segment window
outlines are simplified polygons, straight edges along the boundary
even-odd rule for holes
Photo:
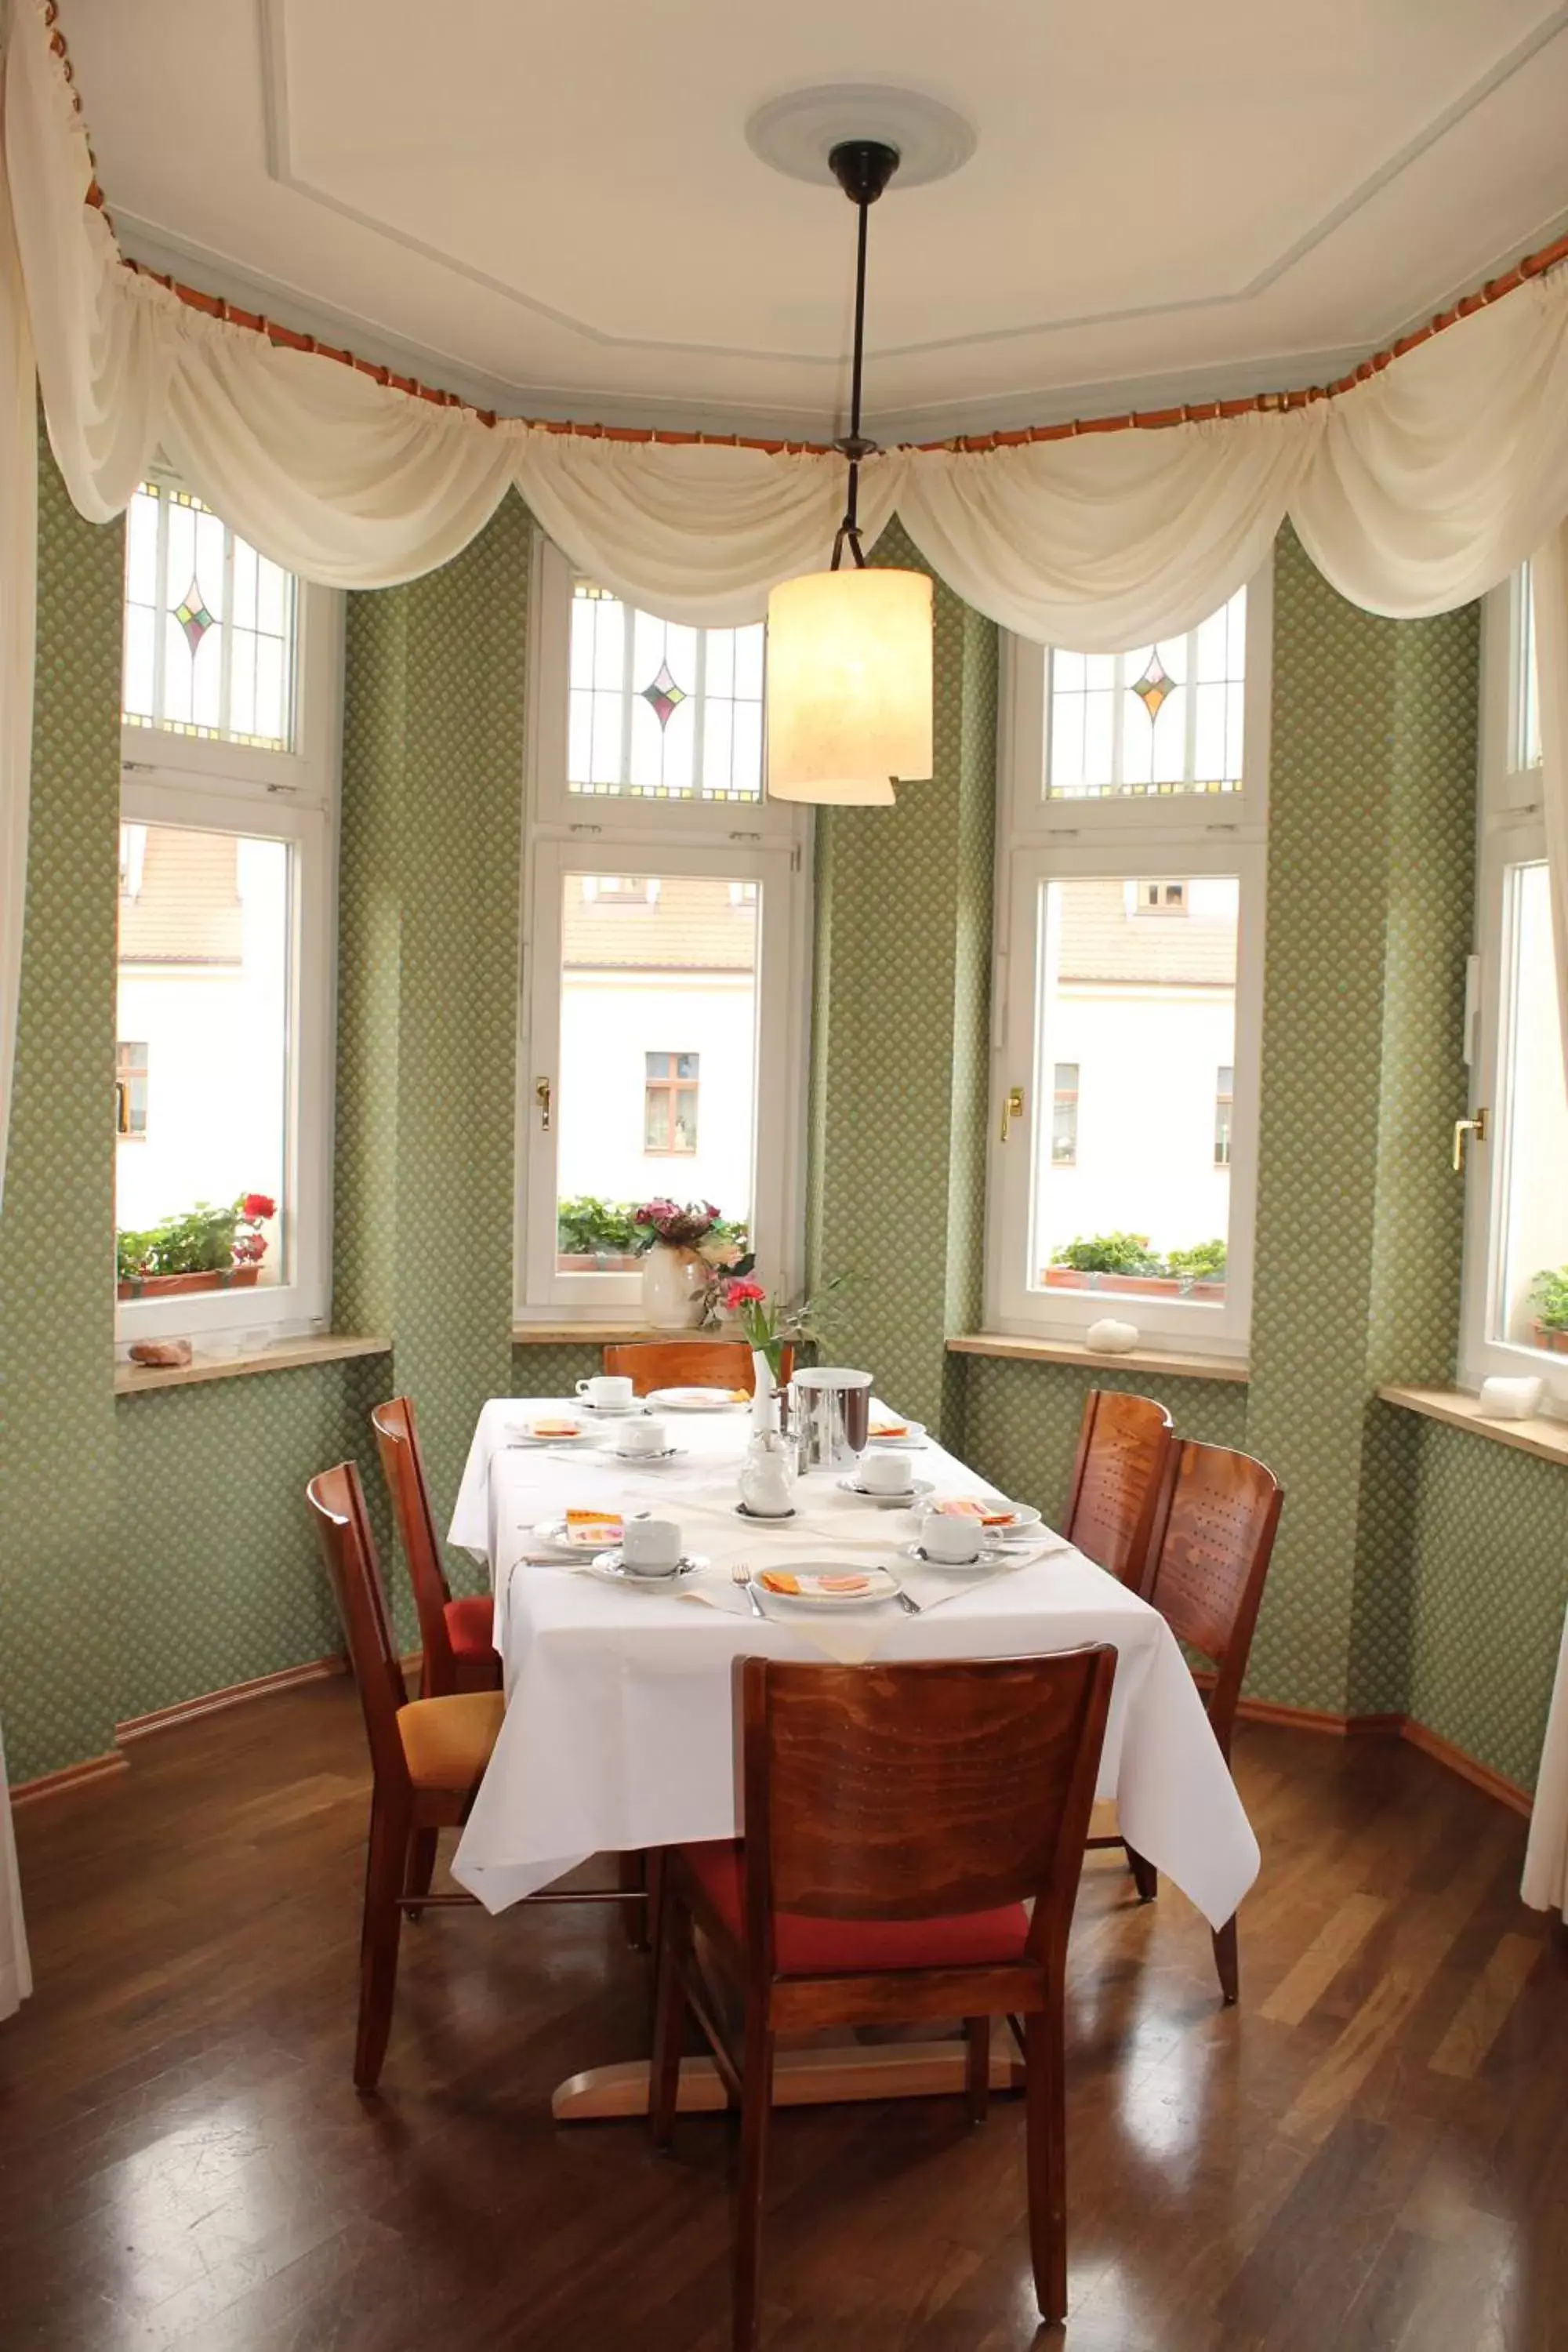
[[[713,1204],[730,1238],[744,1233],[758,1249],[764,1281],[798,1286],[802,1249],[805,1040],[808,1013],[807,902],[803,875],[805,815],[761,797],[762,630],[684,630],[641,614],[574,576],[556,550],[542,546],[534,619],[529,824],[530,883],[521,1045],[517,1311],[522,1319],[636,1315],[641,1297],[634,1211],[658,1196]]]
[[[1135,1321],[1148,1341],[1233,1359],[1245,1351],[1249,1318],[1262,962],[1270,577],[1267,573],[1186,637],[1119,656],[1079,657],[1009,644],[1006,657],[1009,770],[1005,778],[998,923],[996,1099],[1022,1093],[1025,1116],[994,1124],[987,1258],[987,1318],[996,1328],[1080,1339],[1089,1324],[1110,1312]],[[1085,1069],[1092,1079],[1086,1117],[1079,1082]]]
[[[645,1108],[645,1153],[695,1154],[698,1148],[698,1099],[700,1055],[694,1054],[649,1053],[646,1056]]]
[[[1244,588],[1199,627],[1181,637],[1115,656],[1085,656],[1055,649],[1047,657],[1047,728],[1045,790],[1051,800],[1082,800],[1237,793],[1243,778],[1247,591]]]
[[[757,802],[762,798],[763,626],[702,630],[667,624],[580,578],[574,582],[570,619],[570,673],[566,781],[572,794],[693,799],[716,803]]]
[[[151,481],[139,488],[127,510],[122,710],[124,723],[284,752],[293,748],[296,583],[291,577],[238,538],[200,500],[183,489]]]
[[[1078,1149],[1079,1092],[1079,1069],[1078,1063],[1058,1063],[1055,1065],[1051,1146],[1051,1160],[1054,1166],[1072,1166],[1076,1164]]]
[[[1231,1158],[1231,1145],[1234,1108],[1235,1072],[1233,1065],[1220,1066],[1217,1073],[1215,1101],[1214,1160],[1215,1167],[1228,1168]]]
[[[144,1139],[147,1134],[148,1072],[148,1047],[146,1042],[121,1042],[116,1047],[116,1133],[118,1138]]]
[[[178,1331],[208,1347],[322,1324],[328,1311],[332,811],[337,760],[340,600],[289,579],[179,488],[158,480],[138,491],[127,527],[116,1084],[117,1335],[121,1341]]]
[[[1460,1372],[1469,1387],[1494,1372],[1538,1372],[1552,1379],[1561,1405],[1568,1405],[1568,1341],[1555,1335],[1568,1326],[1568,1121],[1551,893],[1540,801],[1541,777],[1528,572],[1488,599],[1484,609],[1478,957],[1474,961],[1467,1057],[1470,1065],[1472,1117],[1484,1119],[1485,1133],[1471,1133],[1467,1150],[1466,1249]]]

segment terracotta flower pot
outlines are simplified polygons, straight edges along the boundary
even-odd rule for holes
[[[1536,1322],[1533,1326],[1534,1345],[1550,1352],[1568,1354],[1568,1328],[1551,1327]]]
[[[195,1273],[122,1278],[117,1282],[117,1297],[121,1299],[142,1299],[161,1298],[257,1285],[261,1268],[253,1263],[226,1268]]]

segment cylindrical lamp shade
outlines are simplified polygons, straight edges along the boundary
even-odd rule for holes
[[[868,567],[805,575],[782,583],[770,595],[767,636],[767,792],[773,798],[827,804],[889,804],[895,779],[929,779],[932,770],[932,583],[926,573]]]

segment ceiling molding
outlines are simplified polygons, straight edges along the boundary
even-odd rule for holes
[[[1237,308],[1263,294],[1363,209],[1568,27],[1568,5],[1559,5],[1487,71],[1244,285],[1212,295],[1072,314],[1016,326],[908,343],[868,345],[868,358],[882,361],[998,346],[1082,329]],[[287,0],[258,0],[267,172],[278,185],[587,342],[610,350],[766,362],[819,373],[842,370],[844,353],[784,352],[764,347],[618,335],[550,304],[314,184],[294,169],[289,109]]]

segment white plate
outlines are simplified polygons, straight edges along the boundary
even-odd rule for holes
[[[890,1493],[860,1485],[852,1475],[838,1479],[837,1483],[840,1490],[859,1499],[873,1503],[881,1508],[909,1508],[917,1507],[935,1491],[931,1482],[915,1480],[908,1489]]]
[[[1003,1504],[1012,1516],[1005,1524],[986,1525],[976,1517],[974,1523],[982,1528],[983,1536],[987,1539],[1002,1541],[1030,1536],[1041,1524],[1041,1513],[1034,1507],[1026,1505]],[[938,1507],[939,1516],[959,1517],[973,1517],[973,1514],[942,1510]]]
[[[622,1552],[616,1549],[598,1553],[586,1563],[588,1572],[604,1580],[623,1587],[633,1587],[658,1591],[668,1591],[709,1566],[706,1555],[684,1555],[673,1570],[653,1573],[634,1573],[626,1568]]]
[[[584,1551],[603,1549],[603,1531],[584,1531],[582,1536],[573,1537],[568,1534],[564,1517],[535,1524],[531,1533],[536,1541],[555,1550],[563,1558],[580,1558]]]
[[[728,1390],[715,1387],[678,1387],[651,1391],[647,1402],[652,1409],[682,1412],[739,1411],[745,1408],[751,1400],[733,1397]]]
[[[826,1569],[781,1570],[796,1576],[810,1589],[796,1593],[778,1592],[765,1582],[766,1570],[756,1573],[752,1580],[764,1603],[774,1602],[785,1607],[825,1608],[861,1607],[893,1600],[899,1590],[897,1581],[887,1570],[879,1567],[870,1569]],[[860,1589],[850,1591],[824,1591],[819,1588],[823,1577],[853,1577]]]
[[[508,1446],[591,1446],[598,1442],[595,1433],[579,1426],[545,1434],[535,1434],[533,1423],[520,1422],[507,1425],[506,1441]]]
[[[912,1449],[923,1447],[929,1444],[925,1425],[913,1420],[904,1424],[904,1434],[896,1434],[890,1432],[879,1434],[873,1431],[868,1437],[868,1445],[895,1451],[907,1447]]]
[[[897,1546],[899,1556],[940,1573],[951,1572],[961,1575],[993,1572],[1005,1564],[1005,1556],[999,1545],[984,1545],[976,1559],[966,1561],[940,1560],[927,1555],[917,1540]]]

